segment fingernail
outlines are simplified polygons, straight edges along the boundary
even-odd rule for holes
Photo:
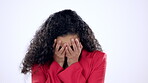
[[[54,42],[56,42],[56,39],[54,39]]]
[[[77,37],[75,40],[78,41]]]
[[[71,41],[74,41],[74,39],[71,39]]]

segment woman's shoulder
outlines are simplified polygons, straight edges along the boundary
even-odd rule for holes
[[[106,56],[106,53],[98,50],[93,50],[95,51],[90,52],[84,49],[82,51],[82,56],[89,58],[96,59],[101,58],[103,58],[101,59],[106,58],[107,54]]]
[[[35,72],[38,71],[46,72],[49,67],[50,62],[48,61],[43,64],[34,64],[31,69],[33,73],[35,70]]]
[[[82,57],[84,58],[81,58],[81,63],[84,64],[83,62],[86,62],[84,63],[88,62],[91,66],[92,68],[96,68],[94,67],[101,65],[99,64],[104,64],[105,66],[106,62],[106,57],[107,57],[106,53],[101,51],[97,50],[90,52],[86,50],[83,50],[82,53]]]

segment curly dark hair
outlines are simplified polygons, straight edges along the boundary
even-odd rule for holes
[[[21,73],[27,74],[26,73],[31,71],[31,67],[35,64],[44,64],[49,61],[53,62],[53,50],[54,48],[52,46],[54,42],[54,38],[55,39],[59,36],[63,36],[69,34],[77,34],[80,39],[80,41],[82,44],[84,49],[90,52],[97,50],[102,51],[101,45],[99,43],[95,37],[93,32],[90,28],[82,19],[76,12],[69,9],[67,9],[55,13],[49,16],[49,17],[36,32],[33,38],[30,42],[30,44],[27,50],[27,52],[22,62],[22,66]]]

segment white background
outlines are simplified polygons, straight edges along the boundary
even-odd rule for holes
[[[35,33],[35,32],[40,26],[48,17],[52,13],[65,9],[71,9],[76,11],[86,22],[91,28],[94,32],[96,37],[99,41],[102,46],[104,51],[107,55],[107,66],[105,83],[148,83],[148,0],[72,0],[74,1],[68,0],[0,0],[0,83],[30,83],[30,75],[24,75],[20,73],[20,69],[19,67],[21,62],[24,57],[26,51],[30,41]]]

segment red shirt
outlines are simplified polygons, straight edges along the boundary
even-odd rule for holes
[[[34,65],[32,68],[32,83],[104,83],[105,74],[106,66],[106,54],[100,51],[97,51],[89,52],[83,49],[80,58],[79,62],[77,62],[71,65],[65,69],[63,68],[55,61],[52,62],[51,65],[48,66],[47,64],[39,66],[38,65]]]

